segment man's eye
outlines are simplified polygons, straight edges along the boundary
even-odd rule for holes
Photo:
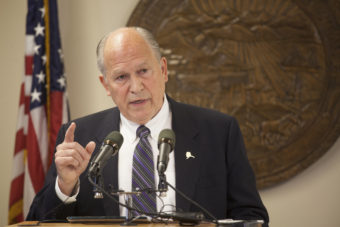
[[[124,80],[126,77],[126,75],[121,75],[119,76],[118,76],[114,79],[119,81],[121,80]]]
[[[143,74],[145,73],[149,70],[146,69],[142,69],[138,71],[140,72],[138,73]]]

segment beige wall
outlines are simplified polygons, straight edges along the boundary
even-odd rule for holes
[[[122,1],[114,0],[59,0],[59,11],[60,25],[68,82],[69,99],[71,108],[71,117],[76,118],[112,106],[112,100],[106,96],[97,78],[98,72],[96,68],[95,51],[97,41],[107,32],[125,24],[138,0],[126,0]],[[316,163],[294,178],[280,185],[260,192],[265,204],[268,208],[271,220],[271,226],[280,227],[306,226],[313,227],[327,226],[331,227],[340,226],[340,164],[340,138],[332,148]],[[24,37],[26,6],[26,0],[0,0],[0,76],[1,124],[0,136],[2,148],[0,155],[0,227],[6,225],[7,221],[8,198],[10,183],[10,174],[12,167],[12,160],[19,94],[19,87],[23,73]]]

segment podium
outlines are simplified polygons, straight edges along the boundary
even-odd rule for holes
[[[116,227],[122,227],[122,220],[116,220],[118,221],[102,222],[97,222],[93,221],[87,222],[70,222],[66,223],[56,222],[46,222],[30,221],[26,221],[19,223],[7,226],[5,227],[37,227],[35,226],[42,227],[105,227],[109,226]],[[226,223],[217,225],[213,223],[206,222],[202,222],[194,226],[199,227],[217,227],[215,226],[224,227],[260,227],[263,225],[260,223],[252,222]],[[143,221],[136,221],[137,226],[142,227],[179,227],[183,226],[179,224],[179,222],[156,223]],[[184,225],[184,226],[188,226],[189,225]]]
[[[109,226],[116,227],[121,227],[120,223],[111,223],[107,222],[99,223],[92,222],[90,223],[61,223],[57,222],[53,223],[50,222],[48,223],[33,221],[25,221],[23,222],[7,226],[8,227],[33,227],[37,226],[42,227],[105,227]],[[149,223],[144,222],[142,223],[137,223],[139,227],[180,227],[179,223],[174,222],[165,224],[166,223],[153,223],[149,222]],[[214,227],[217,225],[210,223],[202,223],[196,226],[200,227]]]

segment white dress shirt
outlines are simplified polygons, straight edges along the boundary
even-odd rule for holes
[[[121,114],[120,131],[124,138],[124,141],[119,152],[118,167],[118,181],[119,189],[130,192],[132,187],[132,172],[133,156],[135,148],[139,140],[138,136],[136,134],[136,130],[140,125],[137,124],[128,120]],[[148,139],[152,147],[154,164],[155,182],[156,187],[158,187],[159,178],[157,170],[157,157],[159,153],[158,148],[158,136],[161,131],[166,128],[171,129],[171,125],[172,116],[166,96],[164,96],[164,101],[161,109],[154,118],[144,125],[151,130]],[[157,195],[157,211],[171,211],[175,210],[175,192],[170,187],[165,197],[159,198]],[[169,161],[167,169],[165,173],[167,180],[171,185],[175,186],[175,173],[174,152],[171,152],[169,156]],[[120,214],[124,217],[126,214],[126,209],[120,206]],[[120,202],[125,203],[123,196],[120,196]]]
[[[126,119],[121,113],[120,115],[121,119],[120,126],[120,131],[124,138],[124,141],[118,153],[118,181],[119,189],[127,192],[131,192],[132,182],[132,172],[133,154],[139,139],[136,134],[136,131],[139,125]],[[149,128],[151,133],[148,137],[148,139],[152,147],[154,161],[155,183],[156,187],[158,187],[159,178],[157,170],[158,140],[159,133],[165,128],[171,129],[172,115],[167,98],[164,94],[164,101],[161,109],[145,126]],[[165,197],[161,197],[157,196],[157,211],[175,211],[176,200],[175,191],[170,188],[169,187]],[[175,187],[175,169],[174,152],[171,152],[169,156],[169,161],[167,169],[165,173],[168,182]],[[57,176],[55,187],[56,193],[60,200],[64,201],[64,203],[71,203],[76,201],[76,197],[79,192],[79,186],[74,195],[70,197],[62,193],[58,185],[58,178]],[[120,216],[126,216],[126,209],[120,205]],[[125,204],[124,196],[120,196],[119,201]]]

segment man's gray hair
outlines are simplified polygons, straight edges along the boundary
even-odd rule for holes
[[[145,41],[149,44],[155,55],[158,60],[162,59],[161,58],[161,54],[160,50],[159,45],[152,34],[147,30],[143,28],[139,27],[130,27],[136,30],[139,35],[144,38]],[[106,34],[99,42],[97,46],[96,55],[97,53],[97,64],[98,68],[104,77],[106,76],[105,73],[106,73],[105,69],[104,60],[104,47],[108,38],[112,33],[111,31],[110,33]]]

